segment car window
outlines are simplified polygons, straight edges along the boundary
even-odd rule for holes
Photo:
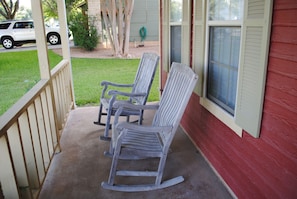
[[[33,22],[16,22],[13,28],[16,29],[28,29],[33,28]]]
[[[3,23],[1,24],[0,25],[0,29],[7,29],[11,23]]]

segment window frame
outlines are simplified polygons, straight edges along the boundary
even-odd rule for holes
[[[203,90],[203,94],[200,98],[200,104],[210,112],[221,121],[234,131],[238,136],[242,137],[242,131],[243,129],[235,123],[235,121],[234,116],[229,113],[221,107],[211,100],[207,98],[207,85],[209,57],[210,33],[210,27],[240,27],[241,29],[240,44],[240,52],[242,48],[242,30],[243,20],[229,20],[221,21],[209,20],[209,7],[208,9],[209,4],[207,4],[206,18],[205,29],[205,37],[204,58],[204,71]],[[237,103],[237,99],[236,97],[235,104],[235,110],[236,108]],[[240,56],[239,58],[238,69],[240,66]],[[237,86],[236,93],[238,92],[238,84]],[[238,83],[239,76],[238,74],[237,81]]]
[[[174,61],[172,57],[172,27],[180,27],[181,31],[181,35],[182,34],[182,30],[183,14],[183,10],[184,4],[183,6],[183,1],[181,0],[181,7],[182,5],[181,12],[181,17],[180,21],[171,21],[171,11],[172,13],[171,2],[173,0],[169,0],[169,13],[168,11],[169,17],[168,15],[169,19],[169,50],[170,48],[169,53],[169,68],[170,68],[173,61]],[[180,41],[182,44],[182,40]],[[183,38],[179,38],[181,39]],[[182,46],[181,47],[182,49]],[[181,52],[181,49],[180,50]]]

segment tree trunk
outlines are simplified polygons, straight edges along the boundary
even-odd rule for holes
[[[0,9],[0,15],[1,15],[7,20],[13,20],[15,17],[17,10],[18,12],[19,6],[19,0],[17,0],[14,2],[11,0],[10,0],[8,4],[7,1],[3,0],[0,0],[0,4],[2,7],[2,9]]]
[[[123,54],[124,48],[123,50],[124,44],[124,34],[123,23],[122,23],[124,19],[123,18],[123,5],[122,0],[119,0],[119,4],[118,19],[118,33],[119,43],[121,51],[121,54]]]
[[[111,25],[112,29],[113,41],[115,49],[114,56],[119,57],[121,54],[121,52],[119,48],[119,43],[117,29],[117,24],[116,11],[117,13],[116,4],[116,0],[111,0],[111,2],[109,12],[111,16]]]
[[[134,0],[101,0],[101,9],[103,17],[104,22],[108,36],[108,38],[112,44],[114,56],[119,57],[123,56],[127,57],[129,54],[129,45],[130,29],[130,25],[134,4]]]
[[[129,53],[129,46],[130,30],[130,24],[133,10],[134,6],[134,0],[125,0],[126,7],[125,8],[125,35],[124,42],[125,40],[124,47],[124,51],[123,53],[125,57],[127,57]]]
[[[104,24],[106,29],[108,39],[111,43],[113,52],[115,52],[115,48],[112,41],[112,37],[110,29],[110,21],[107,15],[108,11],[106,7],[106,3],[105,0],[101,0],[100,3],[101,10],[103,17]]]

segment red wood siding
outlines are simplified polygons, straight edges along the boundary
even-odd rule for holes
[[[244,132],[242,138],[239,137],[200,105],[198,96],[193,94],[182,120],[183,127],[229,186],[238,198],[297,198],[297,0],[274,0],[274,6],[273,19],[266,88],[263,115],[260,137],[261,138],[257,139]]]

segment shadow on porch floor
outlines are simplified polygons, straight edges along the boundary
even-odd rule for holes
[[[38,199],[97,199],[140,198],[145,199],[168,198],[173,199],[180,198],[185,199],[202,198],[222,198],[227,199],[233,197],[228,191],[199,152],[191,142],[181,128],[179,128],[171,146],[171,152],[168,156],[165,169],[164,180],[181,175],[186,179],[180,184],[164,189],[147,192],[126,193],[106,190],[101,187],[101,181],[107,181],[111,162],[111,159],[103,155],[104,151],[108,150],[109,143],[99,139],[99,136],[103,134],[104,128],[93,124],[94,119],[96,119],[98,111],[98,107],[88,107],[84,108],[77,108],[70,113],[66,126],[61,139],[61,146],[62,152],[54,156],[42,189]],[[145,122],[149,122],[152,118],[152,112],[146,112],[144,118]],[[153,160],[146,160],[142,162],[152,164]]]

